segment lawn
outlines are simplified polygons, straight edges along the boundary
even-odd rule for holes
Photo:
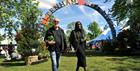
[[[88,71],[140,71],[140,56],[107,56],[103,55],[105,56],[87,56],[87,63]],[[49,59],[48,61],[41,63],[33,65],[28,66],[24,65],[24,62],[22,61],[15,62],[11,62],[6,64],[3,64],[3,58],[0,58],[0,71],[51,71],[51,60]],[[75,71],[76,66],[76,62],[77,60],[75,56],[63,56],[62,55],[61,60],[59,71]],[[81,69],[80,67],[80,71],[83,71],[82,67]]]

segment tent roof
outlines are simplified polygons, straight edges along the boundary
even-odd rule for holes
[[[90,42],[89,40],[89,44],[91,42],[92,43],[94,41],[102,40],[106,40],[108,38],[112,39],[112,34],[110,28],[107,29],[103,32],[97,37],[96,38],[91,40]],[[117,34],[121,31],[121,27],[119,26],[117,26],[115,27],[116,33]]]

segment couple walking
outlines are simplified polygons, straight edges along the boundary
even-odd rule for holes
[[[52,27],[48,30],[47,30],[44,40],[45,41],[47,46],[49,46],[48,49],[49,50],[52,64],[52,71],[58,71],[59,66],[59,62],[61,54],[61,52],[65,52],[67,48],[66,41],[65,33],[64,33],[63,29],[59,27],[59,22],[61,21],[57,18],[54,18],[53,21],[53,25],[54,23],[53,27]],[[75,24],[75,29],[71,32],[69,40],[71,45],[74,47],[76,54],[78,62],[77,60],[77,66],[76,71],[80,70],[79,69],[79,67],[83,67],[84,69],[84,71],[87,71],[86,66],[86,60],[84,48],[85,48],[85,41],[84,37],[85,37],[84,31],[82,25],[80,21],[77,21]],[[52,36],[54,37],[49,37]]]

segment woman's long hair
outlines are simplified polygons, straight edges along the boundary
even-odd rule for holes
[[[75,31],[79,31],[84,34],[84,30],[82,25],[80,21],[77,21],[75,24]],[[79,26],[80,24],[81,28]]]

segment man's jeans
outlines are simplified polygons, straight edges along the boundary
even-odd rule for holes
[[[52,63],[52,71],[58,71],[59,64],[60,54],[60,53],[53,51],[54,52],[50,52],[51,59]]]

